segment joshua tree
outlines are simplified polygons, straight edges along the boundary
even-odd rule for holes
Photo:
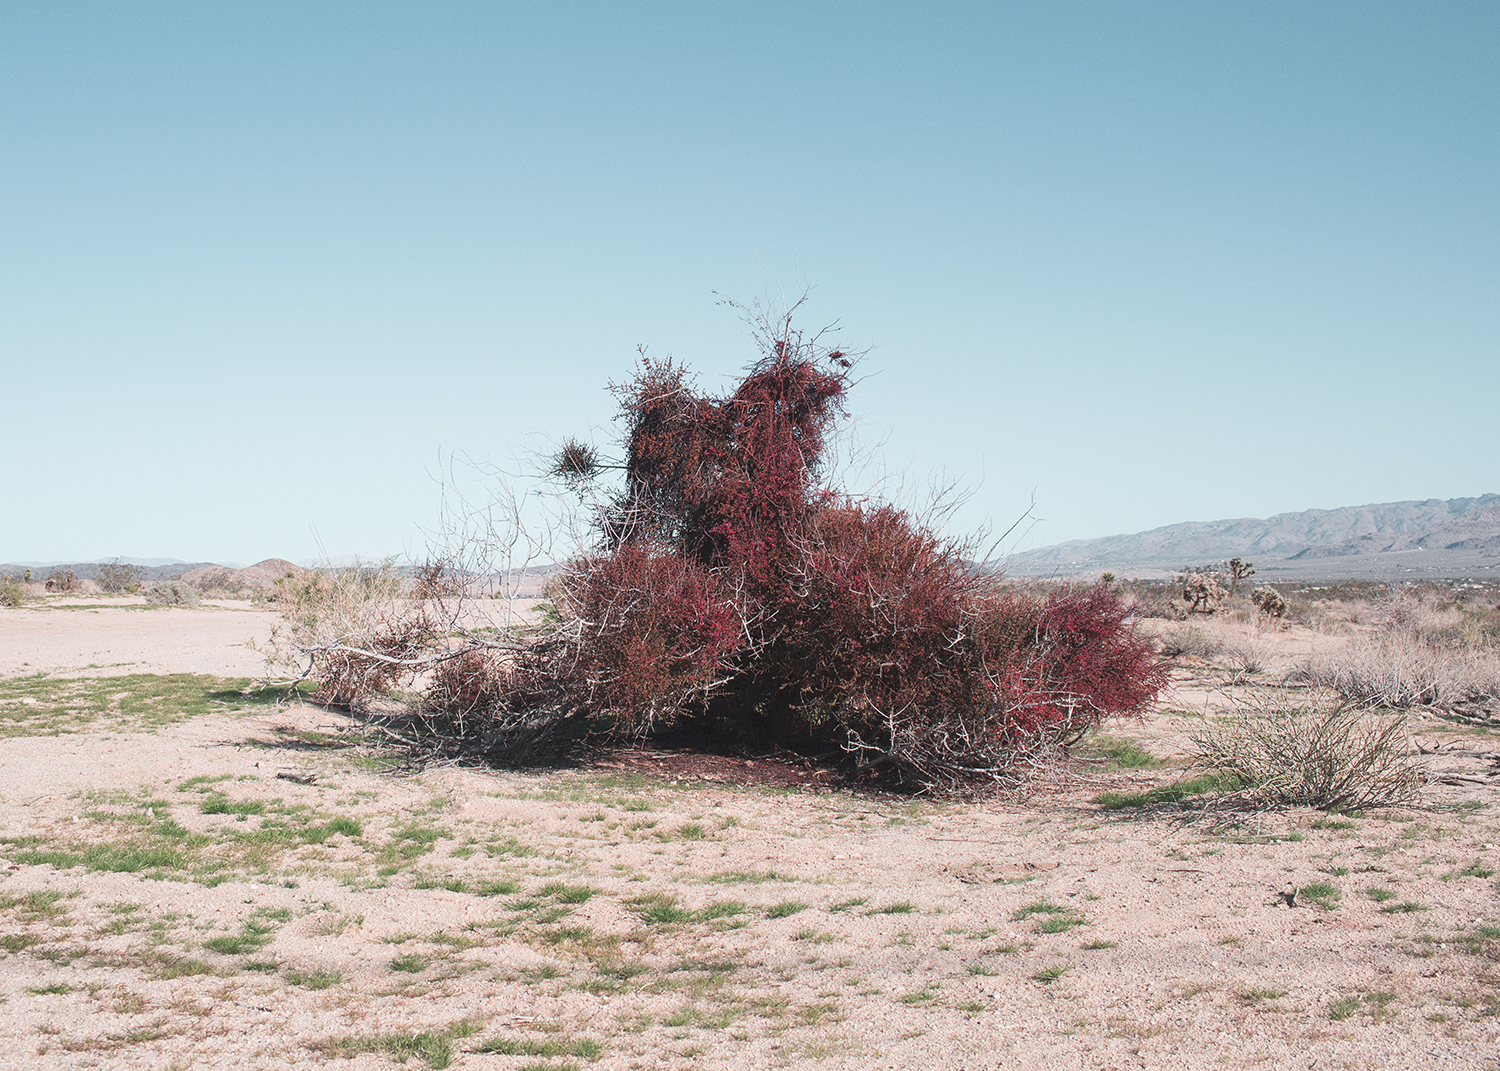
[[[1254,575],[1255,571],[1252,563],[1245,561],[1238,557],[1232,557],[1228,563],[1230,578],[1230,595],[1236,594],[1239,581]]]

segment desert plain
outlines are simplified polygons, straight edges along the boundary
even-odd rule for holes
[[[1195,623],[1203,653],[1179,655],[1169,689],[1145,718],[1110,722],[1015,791],[972,800],[941,800],[857,787],[785,756],[714,756],[666,747],[603,753],[586,765],[524,772],[458,765],[418,766],[347,714],[249,689],[277,615],[263,605],[220,599],[193,609],[148,606],[129,596],[45,597],[0,614],[0,1068],[32,1068],[599,1068],[1494,1068],[1500,1051],[1500,816],[1490,775],[1499,748],[1487,724],[1419,711],[1407,717],[1410,750],[1428,766],[1429,782],[1414,804],[1340,815],[1302,808],[1217,816],[1173,803],[1169,786],[1193,779],[1191,733],[1280,681],[1286,667],[1359,637],[1359,621],[1323,629],[1212,618]]]

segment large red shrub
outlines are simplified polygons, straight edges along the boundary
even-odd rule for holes
[[[1136,638],[1121,603],[1103,585],[1044,598],[1012,591],[962,557],[960,548],[891,505],[850,501],[817,483],[826,440],[848,391],[848,360],[807,341],[784,319],[764,338],[764,356],[727,398],[700,396],[679,364],[644,359],[634,380],[617,388],[624,428],[624,486],[602,512],[600,552],[570,564],[559,604],[571,633],[569,653],[552,663],[574,710],[639,735],[688,715],[708,715],[712,725],[759,736],[791,733],[840,743],[867,763],[891,761],[927,784],[989,776],[1039,741],[1063,739],[1113,714],[1139,712],[1155,697],[1165,677],[1148,644]],[[554,471],[571,476],[592,465],[592,450],[572,443]]]

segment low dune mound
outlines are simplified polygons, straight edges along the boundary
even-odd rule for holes
[[[182,574],[181,579],[203,590],[241,591],[246,590],[269,592],[278,580],[288,575],[301,576],[308,571],[286,560],[278,558],[269,558],[249,566],[237,569],[214,565],[198,567]]]

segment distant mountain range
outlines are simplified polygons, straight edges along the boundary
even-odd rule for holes
[[[0,576],[24,575],[25,570],[30,569],[35,579],[41,580],[54,573],[72,573],[79,579],[97,580],[100,574],[101,567],[113,563],[115,558],[91,562],[32,562],[10,563],[0,565]],[[187,571],[209,565],[222,568],[215,563],[189,563],[166,559],[120,559],[122,564],[137,566],[143,580],[152,581],[177,578]]]
[[[1405,575],[1436,576],[1500,575],[1500,493],[1471,498],[1399,502],[1285,513],[1264,519],[1245,518],[1174,524],[1139,533],[1072,541],[1015,554],[996,564],[1011,576],[1083,575],[1106,571],[1139,576],[1164,575],[1184,567],[1211,563],[1236,556],[1253,560],[1259,574],[1277,578]]]

